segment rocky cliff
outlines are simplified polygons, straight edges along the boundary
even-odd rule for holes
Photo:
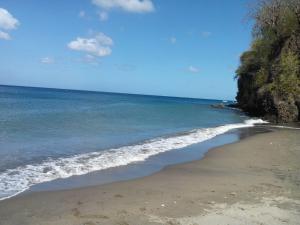
[[[253,30],[253,40],[250,49],[242,54],[240,60],[240,65],[236,72],[236,76],[238,83],[238,91],[236,99],[239,107],[251,115],[264,117],[269,120],[277,122],[291,122],[300,120],[300,0],[262,0],[258,2],[257,7],[250,13],[255,22]]]

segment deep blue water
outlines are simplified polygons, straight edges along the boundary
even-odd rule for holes
[[[135,156],[137,160],[144,160],[147,156],[160,153],[159,146],[166,151],[205,140],[216,134],[214,130],[204,130],[203,136],[201,128],[214,128],[222,125],[243,123],[247,118],[238,111],[229,109],[221,110],[210,107],[211,104],[220,103],[221,101],[211,100],[135,95],[80,91],[22,87],[0,86],[0,179],[0,198],[12,195],[34,184],[49,180],[78,174],[82,174],[99,169],[130,163]],[[82,169],[86,162],[90,169]],[[19,188],[11,188],[20,184]],[[114,161],[116,157],[119,161]],[[27,176],[26,180],[21,180]]]

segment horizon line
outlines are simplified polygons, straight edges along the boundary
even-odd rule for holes
[[[189,99],[202,100],[206,100],[229,101],[234,101],[236,100],[226,99],[218,99],[200,98],[192,97],[174,96],[161,95],[149,94],[135,93],[117,92],[105,91],[95,90],[77,89],[58,88],[52,87],[31,86],[14,85],[8,84],[0,84],[0,86],[14,87],[29,88],[30,88],[51,89],[64,91],[78,91],[85,92],[104,93],[110,94],[125,95],[135,95],[142,96],[157,97],[176,98]]]

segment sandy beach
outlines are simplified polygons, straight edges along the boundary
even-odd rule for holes
[[[227,145],[210,150],[202,160],[172,166],[168,167],[157,173],[150,176],[133,180],[91,187],[62,191],[38,192],[12,198],[0,202],[0,225],[7,225],[51,225],[92,225],[103,224],[130,225],[165,224],[174,225],[185,224],[189,225],[202,224],[208,225],[273,224],[300,224],[300,130],[280,130],[269,133],[260,134],[247,138],[237,143]]]
[[[42,1],[0,0],[0,225],[300,225],[300,0],[195,0],[183,1],[145,0],[120,0]]]

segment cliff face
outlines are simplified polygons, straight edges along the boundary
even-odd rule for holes
[[[236,77],[238,81],[238,91],[236,99],[240,108],[254,116],[262,116],[269,120],[277,122],[291,122],[300,120],[300,0],[260,0],[258,6],[252,13],[255,23],[253,30],[253,40],[250,50],[243,53],[240,59],[241,63],[236,72]]]

